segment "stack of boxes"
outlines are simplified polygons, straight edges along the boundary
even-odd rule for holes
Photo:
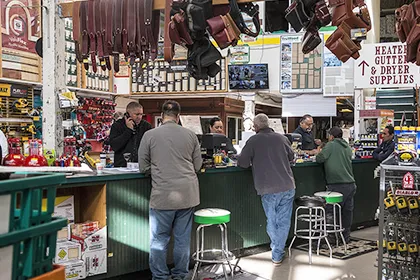
[[[66,276],[66,280],[84,279],[90,276],[107,273],[107,227],[100,228],[97,221],[75,224],[74,205],[74,196],[65,196],[63,197],[57,197],[55,202],[54,217],[62,217],[68,219],[69,225],[58,233],[55,263],[66,267],[65,272]]]

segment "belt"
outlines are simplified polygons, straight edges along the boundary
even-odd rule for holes
[[[81,55],[80,37],[81,33],[80,26],[80,12],[81,2],[74,2],[73,7],[73,39],[75,43],[75,51],[77,60],[81,63],[83,62],[82,53]]]
[[[165,3],[165,9],[164,38],[164,57],[165,61],[170,62],[172,61],[174,54],[174,45],[171,41],[169,35],[169,26],[171,18],[170,19],[170,14],[171,10],[172,0],[166,0]]]
[[[114,70],[115,72],[119,72],[119,54],[123,52],[122,39],[123,17],[123,1],[119,0],[113,0],[113,6],[114,14],[113,18],[114,22],[114,46],[113,50],[114,60]]]
[[[128,14],[126,18],[127,18],[127,27],[130,23],[131,26],[128,30],[128,51],[130,58],[130,64],[133,66],[136,58],[136,49],[137,51],[136,44],[137,24],[136,25],[137,15],[137,5],[136,0],[129,0],[128,5]]]
[[[102,23],[104,22],[100,19],[102,19],[101,8],[101,2],[100,0],[96,0],[94,5],[95,13],[95,32],[97,40],[97,51],[100,63],[101,68],[105,71],[106,70],[106,66],[104,57],[103,32],[102,33],[103,29]]]
[[[81,18],[80,24],[82,48],[81,54],[82,52],[82,57],[85,69],[88,70],[89,66],[88,64],[89,46],[89,37],[87,27],[87,12],[88,4],[85,0],[80,3],[80,20]]]
[[[110,70],[112,69],[109,56],[112,54],[113,50],[113,21],[108,19],[111,19],[113,15],[113,1],[111,0],[102,0],[101,3],[101,14],[103,18],[102,23],[103,26],[105,26],[103,38],[104,38],[104,53],[107,69]]]
[[[91,61],[93,69],[93,72],[97,73],[96,52],[97,48],[96,44],[95,23],[95,7],[94,0],[89,0],[88,3],[88,14],[87,25],[89,36],[89,52],[91,57]]]
[[[121,0],[123,7],[123,16],[122,21],[123,19],[122,32],[122,52],[125,56],[127,58],[129,54],[128,53],[128,48],[127,39],[130,22],[129,21],[129,13],[130,15],[129,6],[129,1],[131,0]]]

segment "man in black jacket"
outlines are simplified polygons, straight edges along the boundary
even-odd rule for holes
[[[395,147],[394,136],[394,127],[390,125],[386,127],[382,133],[383,139],[383,141],[379,147],[374,150],[373,154],[373,158],[381,162],[388,158],[394,151]]]
[[[112,125],[110,133],[109,141],[113,151],[115,152],[114,161],[114,167],[126,167],[127,163],[123,156],[126,152],[130,154],[129,162],[138,162],[138,149],[144,133],[152,128],[151,124],[142,119],[143,113],[143,106],[137,102],[130,102],[126,108],[126,113],[123,118],[118,120]]]

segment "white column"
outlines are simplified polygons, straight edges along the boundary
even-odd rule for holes
[[[380,39],[380,0],[366,0],[365,2],[368,8],[370,15],[371,20],[372,28],[368,33],[367,35],[367,39],[364,43],[371,43],[369,44],[375,43],[379,43]]]
[[[252,132],[253,130],[253,120],[255,116],[255,94],[253,93],[251,94],[243,94],[241,95],[242,99],[245,103],[245,106],[243,114],[244,124],[244,131],[247,132]]]
[[[54,149],[58,153],[62,153],[62,144],[59,148],[59,143],[63,141],[62,117],[61,116],[58,101],[58,94],[65,91],[66,84],[65,75],[66,71],[65,66],[65,28],[64,19],[60,18],[58,14],[58,7],[55,0],[43,0],[43,18],[42,22],[43,42],[43,94],[43,143],[45,149]]]
[[[360,110],[363,110],[364,108],[364,97],[363,90],[361,89],[357,89],[355,90],[354,105],[354,139],[357,140],[359,139],[360,125]]]

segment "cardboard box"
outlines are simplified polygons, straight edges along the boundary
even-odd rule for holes
[[[55,202],[54,212],[52,216],[54,217],[58,217],[67,218],[69,221],[69,223],[73,223],[75,218],[74,209],[74,196],[63,196],[59,197],[56,197]],[[45,212],[47,207],[46,203],[47,203],[46,199],[43,199],[42,204],[42,208]]]
[[[82,259],[85,263],[86,266],[87,276],[91,276],[106,273],[107,271],[107,251],[108,250],[104,249],[102,250],[86,252],[83,254]]]
[[[107,228],[105,225],[105,227],[88,236],[79,236],[72,234],[72,241],[74,242],[78,242],[81,246],[82,252],[96,251],[99,250],[106,249],[107,247]]]
[[[89,222],[75,224],[71,225],[71,227],[72,235],[81,236],[88,236],[99,230],[99,222],[97,221],[87,221]]]
[[[83,260],[77,260],[73,261],[60,264],[65,267],[65,272],[66,280],[85,279],[87,275],[85,263]]]
[[[71,240],[71,232],[70,225],[67,226],[63,228],[59,231],[57,233],[57,242],[63,242]]]
[[[66,242],[61,242],[57,243],[55,261],[56,264],[58,264],[75,260],[77,260],[81,259],[81,246],[79,243],[75,242],[68,241]]]

